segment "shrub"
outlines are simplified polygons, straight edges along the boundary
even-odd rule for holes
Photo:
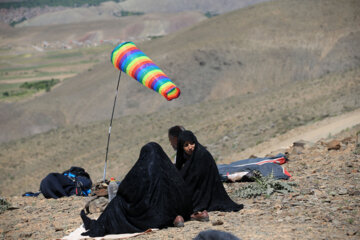
[[[16,89],[14,90],[13,90],[2,92],[2,97],[6,98],[11,97],[21,96],[26,94],[27,92],[26,90],[22,90]]]
[[[121,10],[121,15],[122,17],[127,16],[137,16],[144,15],[144,12],[136,12]]]
[[[31,89],[41,90],[44,89],[48,92],[49,92],[52,86],[56,85],[59,81],[58,79],[52,79],[50,80],[46,80],[34,82],[26,82],[20,85],[20,88]]]
[[[218,15],[218,14],[213,12],[207,11],[204,15],[208,18],[210,18]]]
[[[264,194],[268,197],[274,193],[277,192],[285,194],[290,192],[294,192],[294,191],[291,186],[296,186],[296,184],[292,182],[287,182],[280,180],[274,179],[273,175],[271,174],[268,176],[264,177],[258,172],[254,171],[254,175],[253,177],[254,183],[241,188],[235,191],[235,195],[242,198],[250,198],[259,196]]]
[[[7,210],[10,206],[10,203],[9,203],[4,199],[1,197],[0,198],[0,214],[1,214]]]

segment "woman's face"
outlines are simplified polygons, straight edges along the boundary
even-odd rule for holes
[[[195,144],[194,142],[186,141],[183,146],[183,148],[186,154],[188,155],[192,155],[193,152],[195,148]]]

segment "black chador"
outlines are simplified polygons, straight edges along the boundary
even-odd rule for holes
[[[221,181],[216,163],[212,156],[207,149],[198,142],[194,134],[190,131],[184,131],[179,134],[178,140],[176,162],[176,166],[179,170],[192,196],[192,203],[194,212],[206,210],[209,211],[237,211],[243,208],[243,204],[237,204],[230,199]],[[183,147],[184,147],[185,142],[195,143],[195,148],[193,152],[190,156],[186,154]]]
[[[81,215],[87,232],[83,235],[88,235],[92,237],[103,236],[109,234],[131,233],[144,231],[150,228],[161,228],[173,226],[173,222],[177,215],[181,215],[185,220],[189,219],[192,211],[191,198],[187,193],[184,180],[163,150],[157,143],[152,142],[145,145],[141,150],[140,155],[138,160],[120,184],[116,197],[109,203],[107,207],[97,220],[90,220],[82,210]]]

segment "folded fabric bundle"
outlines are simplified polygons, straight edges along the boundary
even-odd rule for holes
[[[275,179],[288,179],[292,176],[280,165],[286,163],[288,160],[284,154],[279,154],[273,157],[261,158],[254,158],[241,160],[233,162],[229,164],[221,164],[217,165],[218,167],[219,173],[223,181],[229,181],[239,180],[250,173],[254,171],[258,171],[264,176],[269,176],[271,173]]]

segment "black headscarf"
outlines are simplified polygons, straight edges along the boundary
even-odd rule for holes
[[[110,202],[105,210],[97,220],[90,220],[82,210],[81,216],[85,227],[88,232],[84,234],[93,237],[112,234],[142,232],[150,228],[162,228],[172,226],[174,220],[177,215],[181,215],[185,220],[189,219],[192,212],[191,199],[187,193],[185,187],[185,183],[181,176],[161,147],[156,143],[152,142],[145,145],[141,150],[140,155],[138,160],[120,184],[116,197]]]
[[[205,210],[210,211],[237,211],[243,208],[242,204],[237,204],[230,199],[221,181],[217,166],[211,154],[207,150],[207,149],[200,144],[194,134],[190,131],[184,131],[179,134],[178,142],[176,167],[180,172],[192,195],[193,212]],[[187,141],[195,144],[195,149],[191,156],[187,156],[183,148],[184,144]]]

